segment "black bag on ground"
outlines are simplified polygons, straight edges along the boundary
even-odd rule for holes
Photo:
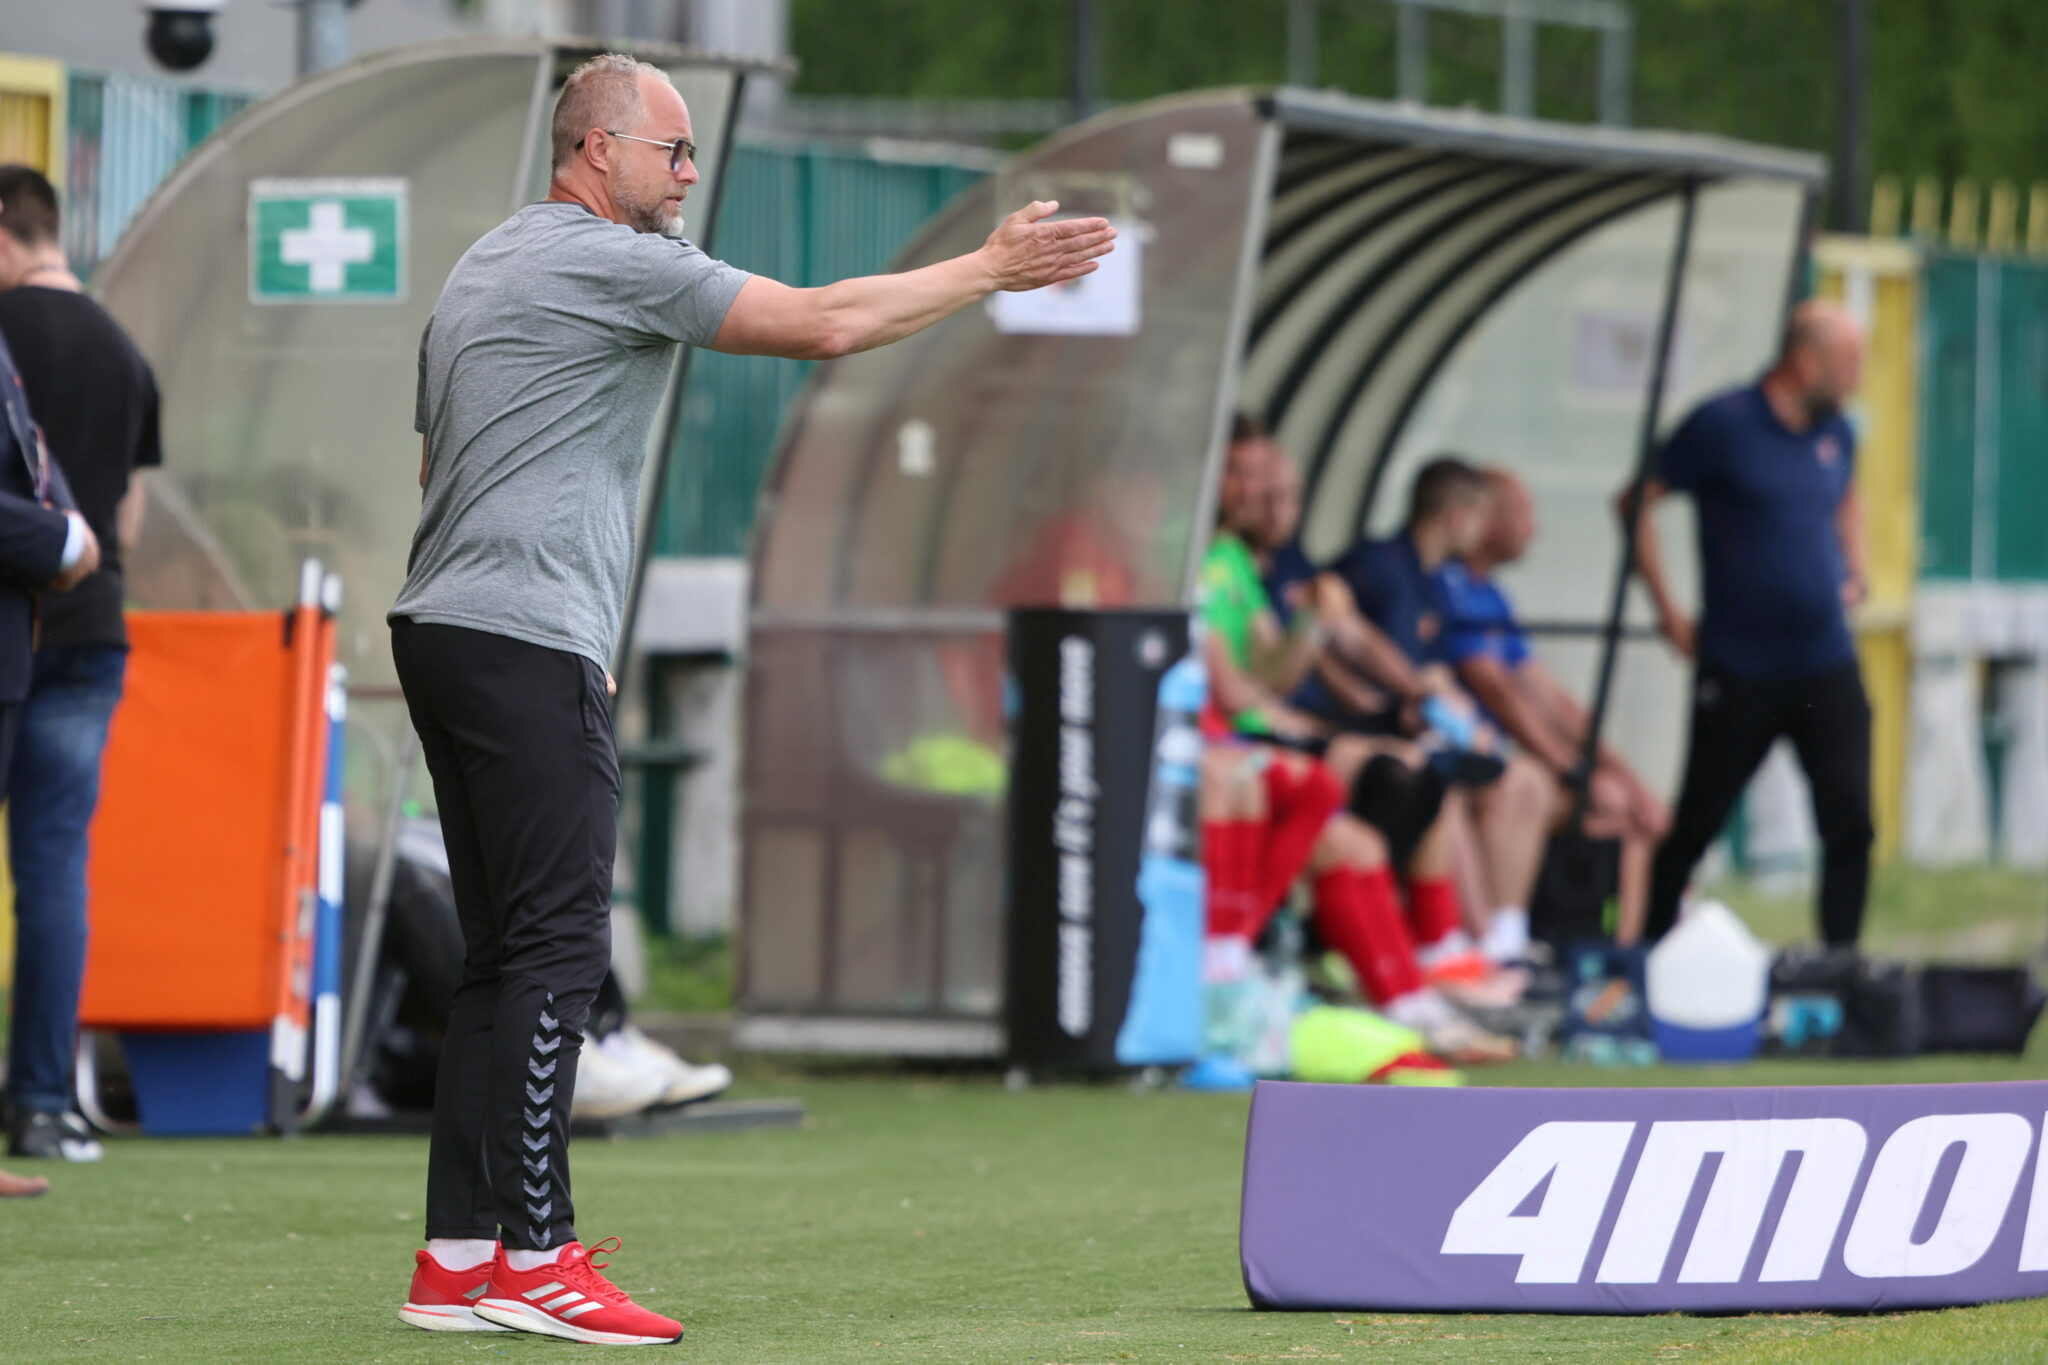
[[[1919,974],[1919,1005],[1924,1027],[1923,1043],[1925,1051],[2021,1054],[2048,998],[2023,967],[1924,967]]]
[[[1574,943],[1608,938],[1607,907],[1619,894],[1620,845],[1618,840],[1594,838],[1577,833],[1562,833],[1550,839],[1529,905],[1530,927],[1533,937],[1561,951]]]
[[[1825,949],[1803,946],[1783,950],[1772,965],[1766,1030],[1772,1052],[1843,1057],[1901,1057],[1925,1050],[1918,974],[1903,964],[1865,958],[1854,948]]]

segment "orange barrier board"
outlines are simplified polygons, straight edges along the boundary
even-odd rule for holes
[[[310,946],[317,861],[318,802],[328,738],[323,703],[334,630],[314,609],[289,613],[154,612],[130,614],[131,651],[125,695],[112,724],[88,874],[93,923],[81,1011],[82,1027],[131,1030],[233,1030],[305,1025],[310,992],[300,987]]]

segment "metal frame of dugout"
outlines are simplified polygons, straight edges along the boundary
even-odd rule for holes
[[[1231,90],[1160,99],[1085,122],[1022,154],[938,216],[897,262],[909,268],[976,248],[1001,212],[1037,197],[1120,223],[1126,270],[1087,278],[1058,311],[1021,316],[999,297],[897,345],[820,366],[789,417],[753,546],[736,1041],[751,1048],[989,1057],[1003,1052],[1003,611],[1022,605],[1187,607],[1207,535],[1230,414],[1241,408],[1262,418],[1305,468],[1304,540],[1318,559],[1399,521],[1407,472],[1447,447],[1517,468],[1536,491],[1547,531],[1506,581],[1538,623],[1541,650],[1567,680],[1600,693],[1611,728],[1658,780],[1675,774],[1683,681],[1626,595],[1612,501],[1675,411],[1762,370],[1803,275],[1803,246],[1823,165],[1817,158],[1699,137],[1544,124],[1288,91]]]

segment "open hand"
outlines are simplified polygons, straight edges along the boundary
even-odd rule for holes
[[[980,249],[997,290],[1025,291],[1072,280],[1097,269],[1096,259],[1112,251],[1117,231],[1101,217],[1044,221],[1059,208],[1057,201],[1035,201],[1005,218]]]

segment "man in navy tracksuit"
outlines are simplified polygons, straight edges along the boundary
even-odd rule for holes
[[[1686,418],[1659,456],[1637,542],[1637,561],[1667,640],[1697,665],[1688,760],[1670,834],[1655,859],[1646,933],[1653,939],[1672,927],[1686,882],[1775,739],[1789,737],[1809,781],[1824,858],[1818,898],[1821,936],[1831,947],[1856,943],[1864,910],[1873,830],[1870,795],[1871,718],[1846,614],[1865,595],[1861,509],[1853,483],[1854,433],[1839,409],[1860,381],[1862,341],[1856,324],[1838,306],[1814,299],[1794,309],[1779,358],[1760,382],[1712,398]],[[1648,507],[1670,490],[1692,494],[1698,515],[1703,608],[1697,625],[1678,607],[1667,584]]]

